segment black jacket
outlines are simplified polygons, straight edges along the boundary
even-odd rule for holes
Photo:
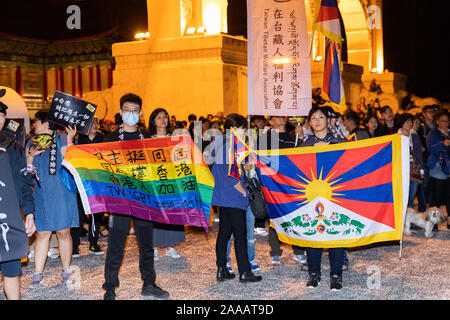
[[[301,145],[301,147],[314,146],[316,143],[321,142],[327,142],[330,144],[336,144],[344,142],[349,142],[348,140],[337,135],[332,134],[334,133],[329,132],[322,140],[314,135],[309,135],[305,137]]]
[[[32,191],[33,180],[30,175],[24,176],[21,170],[26,167],[26,163],[25,152],[18,143],[13,143],[7,148],[6,152],[0,151],[0,249],[0,261],[7,261],[14,260],[26,257],[29,245],[21,212],[21,208],[25,215],[34,213],[34,199]],[[0,131],[0,141],[7,139],[8,135]]]
[[[292,148],[296,147],[296,139],[295,135],[293,135],[287,132],[278,132],[274,130],[270,129],[263,133],[258,136],[257,147],[258,150],[271,150],[272,148],[283,149],[288,148]],[[272,146],[272,139],[278,139],[278,144],[274,140]],[[300,138],[299,140],[298,142],[300,142]]]

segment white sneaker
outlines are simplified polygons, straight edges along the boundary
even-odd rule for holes
[[[55,248],[50,248],[48,252],[48,257],[52,259],[56,259],[59,258],[60,255],[59,254],[56,250]]]
[[[307,262],[306,255],[294,255],[293,260],[298,263],[301,264],[303,264]]]
[[[257,235],[263,236],[267,236],[268,234],[268,233],[264,228],[258,227],[260,228],[254,228],[254,233]]]
[[[159,259],[159,253],[158,249],[154,248],[154,261],[158,261]]]
[[[28,258],[29,262],[34,262],[34,250],[30,250],[29,255],[28,253]]]
[[[172,257],[172,258],[176,259],[181,257],[181,256],[174,248],[170,247],[171,248],[166,249],[166,256]]]

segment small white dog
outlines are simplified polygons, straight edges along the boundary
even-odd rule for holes
[[[435,207],[429,207],[425,213],[419,213],[416,209],[408,208],[406,213],[405,230],[406,235],[411,236],[411,228],[410,230],[411,222],[417,226],[425,229],[425,237],[429,238],[433,236],[433,232],[432,232],[434,225],[438,224],[445,221],[445,217],[439,208]]]

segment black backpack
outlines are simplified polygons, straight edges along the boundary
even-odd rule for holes
[[[255,218],[263,220],[268,218],[267,205],[262,192],[261,184],[257,178],[250,178],[246,175],[244,175],[244,183],[247,190],[249,194],[249,200],[250,206]]]

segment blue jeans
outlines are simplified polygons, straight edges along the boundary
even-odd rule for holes
[[[412,181],[410,181],[409,192],[408,207],[410,208],[414,208],[414,199],[418,189],[419,183]]]
[[[426,210],[426,206],[427,202],[426,197],[424,185],[424,183],[420,184],[419,184],[417,193],[418,201],[418,208],[419,212],[425,212]]]
[[[255,258],[255,243],[254,230],[255,218],[253,214],[250,206],[248,206],[246,213],[247,238],[247,248],[249,261],[253,261]],[[231,243],[233,238],[233,234],[228,242],[227,253],[227,261],[230,261],[229,253],[230,251]]]

